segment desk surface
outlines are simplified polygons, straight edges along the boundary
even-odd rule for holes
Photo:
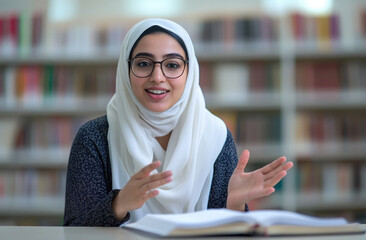
[[[235,240],[242,239],[253,239],[257,240],[272,239],[278,239],[280,238],[267,238],[257,237],[253,238],[249,237],[236,237],[218,238],[220,237],[208,238],[161,238],[141,233],[134,232],[130,230],[120,228],[94,227],[31,227],[21,226],[23,227],[15,226],[0,226],[0,239],[3,240],[7,239],[16,240],[54,240],[76,240],[80,239],[95,240],[129,240],[166,239],[184,240],[185,239],[196,239],[203,240],[212,239],[216,240],[225,239]],[[290,237],[282,238],[280,239],[292,240],[296,239],[299,240],[329,240],[366,240],[366,234],[363,235],[353,235],[331,236]],[[366,225],[362,225],[366,228]]]

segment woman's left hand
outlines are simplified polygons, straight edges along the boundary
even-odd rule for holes
[[[245,173],[244,170],[248,162],[250,154],[248,150],[244,150],[240,158],[236,168],[233,173],[231,177],[229,182],[228,189],[227,208],[234,210],[243,211],[245,208],[245,203],[246,203],[252,200],[261,198],[267,196],[271,194],[275,191],[274,187],[282,178],[286,176],[288,170],[293,166],[293,162],[286,162],[286,157],[281,157],[277,159],[269,164],[263,167],[252,172]]]

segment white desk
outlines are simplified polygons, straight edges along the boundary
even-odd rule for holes
[[[93,240],[136,240],[159,239],[173,239],[177,240],[194,239],[205,240],[209,239],[217,240],[228,239],[232,240],[245,239],[263,240],[265,239],[308,240],[366,240],[366,234],[362,235],[325,236],[294,237],[269,238],[261,237],[233,237],[195,238],[161,238],[120,228],[94,227],[49,227],[5,226],[0,226],[0,240],[76,240],[80,239]]]

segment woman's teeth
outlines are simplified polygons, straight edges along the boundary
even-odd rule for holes
[[[150,93],[159,95],[162,94],[166,93],[169,91],[159,90],[147,90],[149,89],[145,90]]]

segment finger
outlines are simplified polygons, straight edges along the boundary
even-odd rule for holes
[[[257,192],[253,192],[249,197],[251,200],[256,199],[258,199],[268,196],[274,192],[275,192],[275,189],[272,187],[267,187],[269,188],[265,188]]]
[[[157,180],[153,182],[149,182],[145,184],[142,186],[142,190],[145,192],[152,191],[154,189],[159,187],[172,181],[172,178],[170,177],[166,177],[168,178],[162,178],[164,179]]]
[[[282,171],[280,172],[272,178],[268,180],[266,180],[264,186],[267,187],[273,187],[281,181],[287,174],[287,172],[286,171]]]
[[[290,170],[288,169],[292,168],[293,164],[292,162],[287,162],[289,163],[286,163],[280,166],[275,169],[274,169],[270,172],[264,175],[264,181],[267,181],[273,178],[279,174],[280,172]]]
[[[262,168],[261,167],[261,171],[263,174],[267,174],[280,166],[286,161],[286,157],[281,157],[268,164]]]
[[[146,193],[143,198],[143,199],[146,203],[147,200],[156,196],[159,194],[159,191],[157,189],[150,191],[146,192]]]
[[[238,163],[234,171],[236,172],[243,173],[246,166],[249,160],[250,154],[250,152],[248,150],[244,150],[241,155],[239,159]]]
[[[164,179],[169,178],[172,176],[172,172],[168,170],[164,172],[151,175],[150,176],[145,178],[140,181],[141,185],[143,185],[147,184],[151,182],[159,181]]]
[[[151,172],[156,169],[161,165],[161,162],[159,161],[153,161],[153,162],[143,168],[134,175],[133,178],[138,178],[136,179],[144,178],[150,175]]]
[[[283,165],[282,169],[286,171],[287,171],[293,167],[293,162],[287,162],[287,163]]]
[[[292,162],[288,162],[282,165],[283,166],[278,167],[265,175],[264,174],[264,179],[265,181],[272,178],[278,174],[278,173],[282,171],[286,171],[286,172],[293,167],[293,163]]]

